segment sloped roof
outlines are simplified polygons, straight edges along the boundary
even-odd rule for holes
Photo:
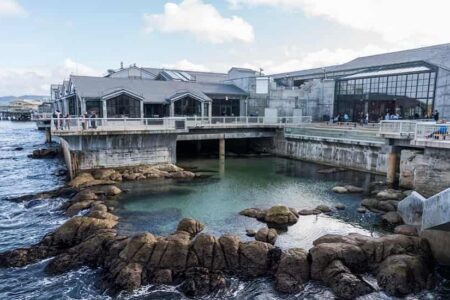
[[[204,94],[209,96],[216,95],[239,96],[246,96],[246,92],[236,86],[231,84],[209,83],[188,82],[176,81],[160,81],[144,79],[116,78],[81,76],[76,76],[72,75],[71,80],[75,87],[77,93],[80,97],[91,98],[100,98],[115,91],[123,90],[127,90],[143,97],[145,102],[152,103],[163,103],[173,95],[183,91],[189,91],[193,94],[200,95]]]
[[[148,68],[144,67],[142,69],[149,73],[154,74],[155,77],[160,73],[164,71],[175,72],[185,72],[192,76],[196,82],[211,83],[221,83],[228,79],[228,74],[224,73],[210,72],[195,71],[183,70],[176,69],[154,68]]]
[[[450,44],[443,44],[441,45],[437,45],[388,53],[379,54],[375,55],[360,57],[343,64],[305,70],[281,73],[271,75],[275,78],[290,77],[305,76],[319,74],[323,74],[325,70],[327,73],[332,72],[348,71],[373,67],[416,62],[426,62],[441,67],[450,69]]]

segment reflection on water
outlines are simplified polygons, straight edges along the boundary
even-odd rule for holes
[[[379,178],[373,175],[349,171],[332,174],[321,174],[317,172],[321,167],[313,164],[279,158],[234,158],[228,159],[224,163],[214,159],[182,161],[179,163],[186,167],[201,170],[200,175],[211,175],[190,181],[154,181],[125,183],[123,187],[131,191],[122,198],[117,213],[122,217],[121,228],[124,232],[149,231],[159,234],[167,234],[174,231],[181,217],[191,217],[204,222],[207,226],[205,232],[217,235],[228,233],[240,235],[244,239],[248,238],[244,234],[246,228],[258,229],[264,225],[253,219],[238,215],[239,211],[249,207],[268,208],[277,204],[283,204],[298,209],[313,208],[322,203],[333,207],[338,203],[343,203],[348,209],[336,212],[332,217],[324,215],[316,216],[301,216],[299,222],[280,235],[277,244],[283,247],[310,247],[314,239],[327,233],[345,234],[349,232],[358,232],[370,235],[377,217],[373,214],[359,214],[355,211],[361,200],[362,195],[332,193],[329,189],[338,184],[354,184],[364,186]]]

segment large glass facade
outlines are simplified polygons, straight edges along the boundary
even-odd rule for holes
[[[181,99],[174,102],[174,110],[175,116],[201,116],[201,106],[202,102],[198,100],[194,99],[190,97],[186,97]]]
[[[240,114],[240,101],[237,99],[214,99],[212,103],[212,115],[215,116],[239,116]]]
[[[141,118],[140,105],[140,100],[134,98],[124,94],[123,94],[116,97],[106,100],[107,104],[107,114],[108,118],[120,118],[124,117],[133,118]]]
[[[432,71],[404,74],[395,74],[383,76],[374,76],[363,78],[341,79],[336,81],[336,90],[335,115],[342,115],[346,114],[354,121],[358,121],[362,115],[369,114],[369,120],[373,122],[383,119],[386,114],[397,115],[401,118],[408,119],[426,118],[432,116],[436,73]]]

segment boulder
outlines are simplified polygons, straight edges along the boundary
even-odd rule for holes
[[[272,228],[262,228],[258,230],[255,236],[255,240],[272,244],[273,245],[275,244],[278,235],[276,230]]]
[[[122,191],[122,190],[116,186],[114,185],[106,185],[99,188],[106,196],[115,196],[123,192]]]
[[[153,282],[156,284],[170,284],[173,282],[172,271],[169,269],[162,269],[154,272]]]
[[[189,218],[183,218],[179,223],[177,227],[177,231],[183,231],[189,233],[191,237],[195,236],[203,230],[205,226],[200,222],[196,220]]]
[[[357,208],[357,212],[360,213],[366,213],[367,212],[366,208],[362,207],[358,207],[360,208]]]
[[[405,225],[399,225],[395,227],[394,232],[397,234],[401,234],[411,236],[418,236],[418,232],[416,226],[403,224]]]
[[[332,190],[333,192],[338,193],[347,193],[350,191],[346,190],[348,189],[342,186],[335,186],[337,187],[333,187]]]
[[[392,226],[399,225],[403,223],[403,221],[400,215],[395,211],[391,211],[386,213],[381,216],[381,221],[383,225],[388,226]]]
[[[343,204],[339,204],[341,203],[337,204],[336,203],[335,208],[338,210],[344,210],[345,209],[345,205]]]
[[[400,191],[392,189],[387,189],[377,193],[377,197],[380,199],[385,200],[402,200],[405,196],[402,191]]]
[[[135,263],[131,263],[122,268],[118,274],[115,280],[113,285],[115,289],[120,290],[133,291],[141,286],[142,278],[142,274],[143,268],[141,264]]]
[[[186,271],[185,276],[186,278],[183,282],[178,288],[185,294],[190,297],[194,297],[203,295],[214,291],[226,287],[226,280],[221,272],[211,272],[206,268],[202,268],[197,267],[193,268],[190,268]]]
[[[252,229],[246,229],[246,235],[250,237],[254,237],[256,235],[256,231]]]
[[[98,180],[112,180],[110,177],[117,173],[116,172],[114,169],[97,169],[92,172],[93,177]]]
[[[298,292],[302,289],[304,284],[309,280],[309,270],[308,253],[304,250],[300,248],[293,248],[282,252],[277,270],[275,274],[275,287],[278,291],[286,293],[294,293]]]
[[[219,243],[223,252],[226,264],[226,270],[230,271],[234,271],[239,269],[240,268],[239,263],[239,255],[240,241],[239,237],[232,235],[226,235],[228,234],[221,236],[219,239]]]
[[[268,269],[270,269],[269,260],[270,262],[268,255],[270,251],[274,246],[270,245],[270,244],[258,241],[251,242],[241,242],[239,250],[239,258],[240,268],[243,275],[251,277],[263,276],[263,275],[267,274]]]
[[[321,210],[313,209],[303,209],[299,211],[299,215],[317,215],[323,212],[319,211]]]
[[[364,191],[364,189],[363,188],[351,185],[347,185],[343,187],[350,193],[363,193]]]
[[[259,220],[264,219],[266,212],[265,210],[262,210],[258,208],[248,208],[243,210],[238,214],[245,216],[258,219]]]
[[[69,206],[65,213],[68,216],[73,216],[77,214],[82,210],[89,208],[94,201],[92,200],[87,200],[83,201],[80,201],[73,204]]]
[[[397,255],[393,255],[386,258],[379,267],[377,278],[378,285],[389,294],[393,296],[402,296],[422,290],[431,287],[431,277],[432,269],[428,262],[421,257],[416,255],[401,254]]]
[[[28,156],[35,159],[49,158],[53,158],[59,155],[60,155],[61,152],[59,148],[50,148],[48,149],[38,149],[33,151],[31,155]]]
[[[279,205],[278,206],[274,206],[267,210],[267,211],[264,218],[264,222],[276,225],[291,225],[295,224],[298,220],[298,216],[292,212],[293,211],[286,206],[280,205]]]
[[[344,299],[354,299],[361,296],[371,293],[374,289],[359,277],[355,275],[339,260],[333,260],[326,268],[323,272],[323,281],[330,286],[337,298]]]
[[[318,210],[324,213],[329,213],[331,212],[331,208],[329,206],[325,205],[320,205],[316,207],[315,210]]]
[[[83,172],[85,173],[82,173],[77,176],[68,183],[69,186],[72,187],[78,188],[79,187],[82,185],[95,180],[91,173]]]

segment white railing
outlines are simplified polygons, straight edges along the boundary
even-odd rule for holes
[[[186,122],[185,118],[59,118],[51,120],[51,130],[56,133],[68,132],[113,131],[135,131],[158,130],[186,130]]]
[[[189,127],[240,127],[260,125],[271,125],[275,126],[292,125],[308,123],[311,123],[312,119],[312,116],[288,117],[276,117],[272,118],[268,117],[244,116],[238,117],[186,117],[187,125]]]
[[[379,133],[381,135],[396,135],[400,137],[413,137],[415,134],[416,124],[420,122],[426,122],[424,123],[435,121],[431,119],[425,119],[423,120],[384,120],[380,122]]]
[[[52,118],[52,113],[33,113],[31,116],[31,120],[35,121],[40,120],[48,120]]]
[[[264,126],[277,126],[279,127],[290,126],[290,127],[307,123],[311,123],[311,116],[293,117],[276,117],[272,118],[266,117],[244,117],[177,117],[155,118],[72,118],[74,117],[51,119],[51,129],[55,132],[105,131],[162,130],[185,130],[189,128],[224,128]]]
[[[414,140],[419,141],[430,141],[437,142],[437,141],[444,142],[442,141],[450,142],[450,123],[422,122],[416,124],[415,131],[415,136]]]

